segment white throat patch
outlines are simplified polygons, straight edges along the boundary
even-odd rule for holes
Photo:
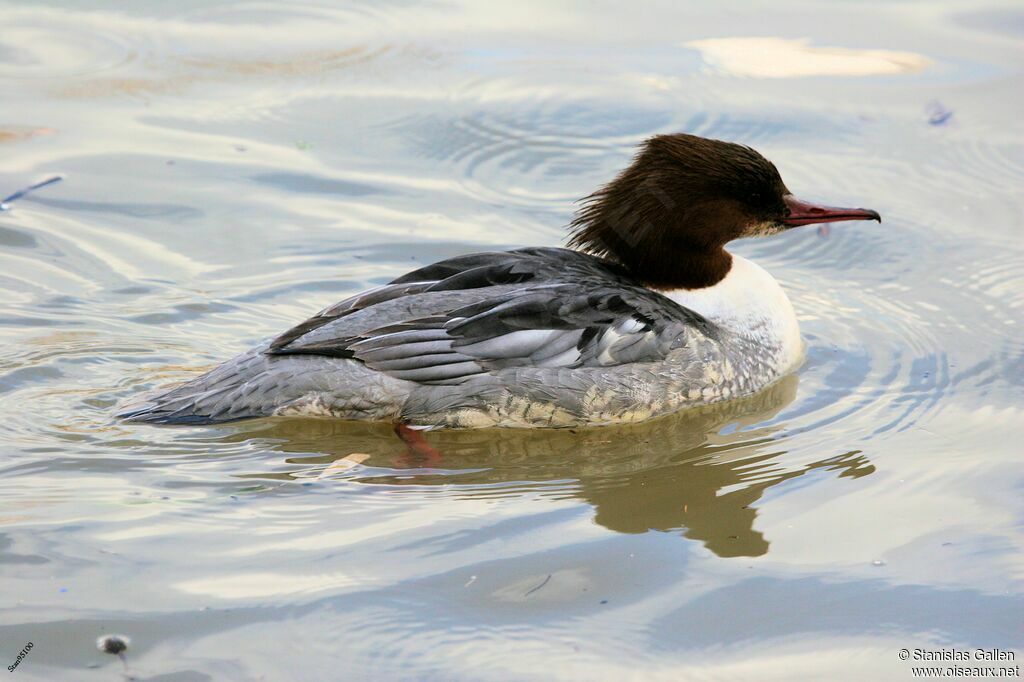
[[[713,286],[697,289],[682,289],[666,292],[668,297],[733,333],[756,342],[776,358],[778,371],[784,372],[794,367],[802,357],[802,343],[794,310],[783,289],[769,273],[753,262],[733,254],[731,267],[725,278]]]

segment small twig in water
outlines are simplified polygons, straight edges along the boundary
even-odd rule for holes
[[[528,596],[533,593],[542,588],[551,580],[552,574],[548,574],[546,578],[538,585],[534,587],[525,593],[524,597]]]
[[[60,175],[56,175],[27,187],[20,190],[8,196],[0,201],[0,211],[5,211],[10,210],[9,204],[31,192],[51,184],[61,181],[64,177]]]

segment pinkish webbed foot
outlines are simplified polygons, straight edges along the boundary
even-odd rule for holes
[[[413,428],[403,423],[397,423],[394,428],[395,434],[407,445],[407,450],[399,459],[399,466],[406,468],[416,468],[423,467],[429,468],[441,466],[443,458],[442,453],[431,446],[424,437],[422,430]]]

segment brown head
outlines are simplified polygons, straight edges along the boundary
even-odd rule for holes
[[[725,277],[731,265],[731,257],[722,247],[736,238],[770,235],[801,225],[849,220],[880,220],[879,214],[871,209],[827,207],[803,202],[789,192],[774,165],[751,147],[684,134],[654,136],[643,144],[632,162],[617,178],[585,199],[571,225],[570,246],[623,264],[636,278],[657,289],[700,288],[713,285]]]

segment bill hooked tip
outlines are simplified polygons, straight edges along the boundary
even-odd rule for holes
[[[873,209],[859,208],[834,207],[815,204],[798,199],[792,195],[788,194],[783,197],[789,213],[782,221],[785,225],[792,227],[803,225],[854,220],[873,220],[881,223],[881,215]]]

